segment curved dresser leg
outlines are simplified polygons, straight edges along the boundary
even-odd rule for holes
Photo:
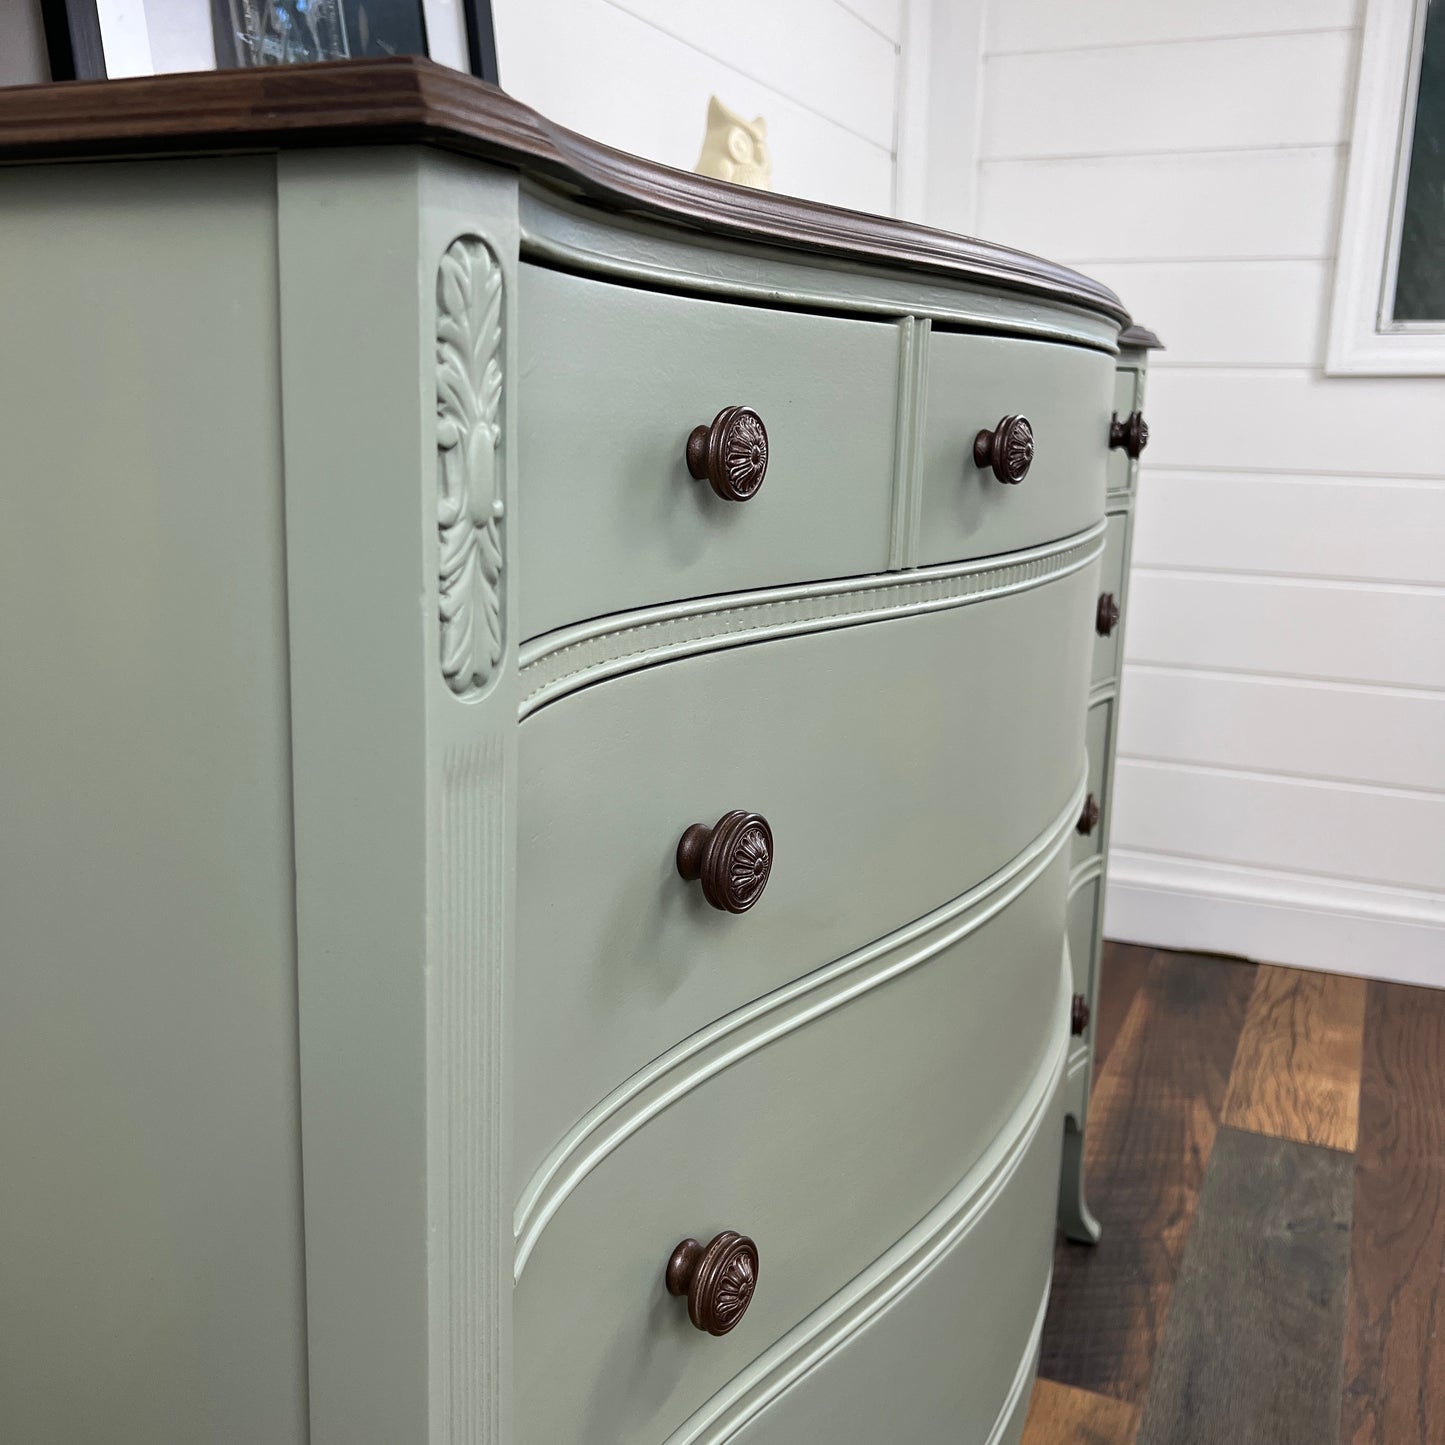
[[[1059,1188],[1058,1217],[1060,1227],[1068,1238],[1077,1242],[1092,1244],[1097,1243],[1101,1235],[1101,1227],[1089,1209],[1085,1196],[1084,1165],[1084,1134],[1072,1116],[1065,1118],[1062,1165]]]

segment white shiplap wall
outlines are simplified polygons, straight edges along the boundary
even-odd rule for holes
[[[894,209],[896,130],[900,96],[899,46],[904,24],[904,0],[728,0],[492,0],[499,66],[504,88],[551,119],[622,149],[683,169],[695,166],[703,139],[708,98],[714,93],[735,112],[767,119],[775,190],[885,214]]]
[[[1445,379],[1335,379],[1322,376],[1325,328],[1360,35],[1357,0],[1202,0],[1186,6],[1147,0],[988,0],[984,33],[978,179],[979,233],[1066,261],[1110,284],[1170,348],[1154,358],[1147,410],[1153,435],[1141,476],[1107,919],[1110,936],[1445,985]]]

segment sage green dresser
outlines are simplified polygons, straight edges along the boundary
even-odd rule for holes
[[[858,1445],[1019,1439],[1037,1358],[1057,1211],[1087,1229],[1078,1171],[1092,1001],[1118,647],[1096,634],[1105,590],[1122,606],[1142,361],[1117,298],[1079,275],[993,246],[667,171],[563,132],[493,89],[416,60],[396,61],[0,92],[0,443],[6,467],[0,561],[4,834],[0,889],[0,1403],[5,1437],[33,1445],[171,1441],[333,1445]],[[1078,832],[1090,792],[1102,821]]]

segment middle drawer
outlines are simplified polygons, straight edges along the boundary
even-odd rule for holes
[[[520,726],[515,1162],[523,1179],[585,1110],[649,1060],[720,1015],[914,920],[967,890],[1026,849],[1058,819],[1082,777],[1084,707],[1097,562],[1029,591],[941,611],[754,645],[658,667],[586,689],[531,716]],[[733,808],[762,814],[772,831],[772,871],[757,905],[741,916],[717,910],[676,869],[678,839],[691,824],[712,824]]]

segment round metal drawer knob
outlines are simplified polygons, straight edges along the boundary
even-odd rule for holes
[[[713,827],[694,823],[683,834],[677,846],[676,861],[679,874],[687,881],[700,881],[705,900],[715,908],[732,913],[744,913],[758,901],[769,879],[773,853],[773,840],[769,823],[759,814],[736,810],[724,814]]]
[[[1081,1036],[1089,1026],[1091,1016],[1091,1010],[1083,994],[1074,994],[1072,998],[1070,1023],[1072,1036]]]
[[[1029,471],[1034,455],[1034,436],[1028,419],[1020,414],[1003,417],[992,431],[985,429],[978,432],[973,443],[973,459],[978,468],[991,468],[998,481],[1008,484],[1019,484]]]
[[[1086,837],[1092,834],[1100,820],[1101,813],[1099,805],[1094,795],[1090,792],[1086,797],[1076,828],[1079,834]]]
[[[750,407],[736,405],[722,408],[710,425],[698,425],[689,435],[686,447],[686,464],[694,479],[707,481],[716,495],[726,500],[747,501],[759,491],[766,474],[769,452],[767,432],[760,415]]]
[[[1141,412],[1135,411],[1122,423],[1116,413],[1111,417],[1109,443],[1111,449],[1122,448],[1131,459],[1137,459],[1149,441],[1149,428]]]
[[[705,1246],[690,1237],[677,1245],[667,1263],[665,1275],[667,1289],[673,1296],[687,1295],[689,1318],[696,1329],[718,1337],[731,1331],[741,1319],[753,1297],[759,1273],[758,1249],[752,1239],[732,1231],[723,1231]]]
[[[1106,637],[1112,635],[1119,621],[1120,611],[1116,598],[1110,591],[1099,595],[1096,611],[1096,631],[1099,636]]]

